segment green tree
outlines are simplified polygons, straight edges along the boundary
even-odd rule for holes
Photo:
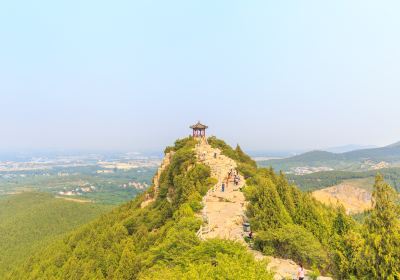
[[[292,222],[291,218],[284,206],[281,200],[275,185],[272,180],[258,175],[250,180],[249,181],[250,186],[245,189],[246,199],[250,202],[247,208],[247,214],[250,219],[252,226],[255,230],[264,230],[278,228],[284,225]]]
[[[249,155],[245,154],[239,145],[237,145],[235,149],[236,156],[238,161],[244,163],[248,164],[255,168],[257,165],[256,163]]]
[[[333,221],[333,227],[330,242],[331,254],[334,264],[333,271],[338,279],[348,279],[352,276],[356,275],[357,261],[358,260],[360,251],[363,245],[363,240],[355,226],[356,225],[353,219],[345,213],[345,209],[341,204],[337,210],[336,216]]]
[[[338,211],[333,223],[333,226],[334,232],[340,235],[343,235],[347,233],[353,225],[354,223],[352,219],[345,213],[345,209],[342,204],[338,207]]]
[[[373,209],[370,215],[366,220],[365,229],[365,245],[362,252],[361,261],[362,274],[364,278],[384,280],[400,279],[400,237],[399,210],[397,202],[397,195],[392,187],[385,183],[381,175],[377,175],[372,196]]]
[[[120,259],[118,268],[117,269],[115,274],[114,279],[126,280],[135,279],[135,276],[139,269],[136,257],[135,256],[135,247],[133,243],[132,239],[127,239],[125,246]]]

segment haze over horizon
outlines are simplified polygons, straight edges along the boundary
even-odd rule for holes
[[[176,139],[190,134],[189,126],[199,120],[210,126],[208,134],[217,136],[232,144],[239,143],[246,150],[312,150],[351,144],[384,146],[399,141],[400,67],[399,1],[336,1],[332,2],[310,1],[249,1],[188,2],[184,1],[55,1],[10,1],[0,4],[0,105],[0,151],[42,149],[139,150],[161,150]]]

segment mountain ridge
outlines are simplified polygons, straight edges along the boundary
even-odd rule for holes
[[[378,148],[378,146],[372,145],[361,145],[353,144],[349,144],[347,145],[332,147],[330,147],[322,149],[321,150],[334,153],[343,153],[358,150],[374,148]]]
[[[387,146],[350,151],[342,153],[336,153],[320,150],[312,151],[290,157],[289,158],[268,160],[259,162],[260,166],[271,166],[277,169],[287,171],[294,167],[305,166],[326,166],[331,167],[336,170],[346,169],[353,165],[362,165],[364,161],[373,161],[377,163],[382,162],[387,162],[393,164],[400,163],[400,141]]]

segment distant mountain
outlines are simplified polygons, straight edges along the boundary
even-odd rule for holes
[[[351,160],[368,160],[366,159],[377,161],[385,161],[393,163],[396,162],[400,162],[400,145],[399,143],[395,143],[384,147],[379,148],[367,149],[358,150],[345,153],[343,153],[346,159]]]
[[[308,150],[254,150],[252,151],[247,151],[248,155],[257,160],[257,159],[262,158],[285,158],[300,154],[301,154],[307,151]]]
[[[316,151],[301,150],[299,149],[297,150],[262,150],[250,151],[247,153],[257,161],[266,160],[269,158],[272,159],[293,157],[305,153],[312,153]],[[348,145],[325,148],[317,151],[320,151],[334,153],[343,153],[358,150],[365,149],[378,148],[378,146],[370,145],[362,145],[350,144]],[[400,145],[400,141],[398,144]]]
[[[400,141],[399,141],[397,142],[396,142],[390,145],[386,146],[387,147],[393,148],[394,147],[400,147]]]
[[[365,149],[378,148],[378,146],[370,145],[362,145],[351,144],[347,145],[335,147],[333,147],[322,149],[325,151],[333,153],[343,153],[358,150]]]
[[[363,149],[340,153],[335,153],[324,151],[312,151],[295,156],[283,159],[277,159],[258,162],[262,166],[271,166],[276,169],[286,171],[290,170],[291,168],[308,166],[313,167],[320,167],[322,166],[331,168],[337,170],[366,170],[373,167],[374,163],[385,162],[389,164],[400,164],[400,142],[398,142],[384,147]]]
[[[280,160],[289,162],[308,161],[314,161],[319,162],[317,161],[335,160],[339,160],[343,158],[342,154],[338,154],[325,151],[315,150],[316,151],[312,151],[290,157],[288,158],[282,159]]]

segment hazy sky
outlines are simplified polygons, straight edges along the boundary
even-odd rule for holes
[[[124,149],[128,150],[159,149],[190,133],[188,126],[200,119],[210,127],[210,133],[225,139],[232,144],[239,143],[248,150],[301,149],[318,148],[352,143],[384,145],[400,140],[400,1],[394,1],[264,1],[102,1],[98,0],[28,1],[1,1],[0,9],[0,150],[21,149]]]

